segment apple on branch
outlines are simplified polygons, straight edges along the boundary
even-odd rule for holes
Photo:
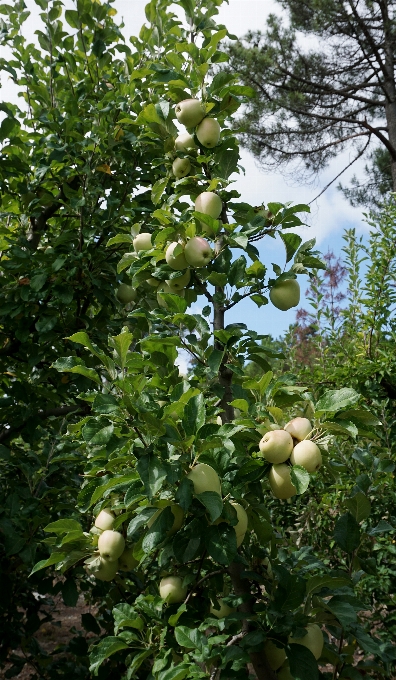
[[[188,268],[188,263],[185,256],[183,248],[181,244],[177,242],[173,242],[166,248],[165,258],[168,265],[173,269],[177,271],[181,271]],[[174,252],[177,247],[182,250],[178,254],[174,255]]]
[[[235,612],[235,609],[230,607],[224,602],[222,598],[218,598],[218,602],[220,606],[218,610],[212,602],[210,608],[210,613],[214,616],[219,619],[223,618]]]
[[[179,122],[189,128],[196,127],[202,120],[206,114],[206,110],[202,102],[195,98],[191,98],[182,101],[177,104],[175,108],[175,113]]]
[[[187,587],[183,585],[182,578],[175,576],[167,576],[161,580],[159,587],[160,596],[170,604],[182,602],[186,597],[187,593]]]
[[[294,448],[290,458],[292,465],[298,465],[303,467],[310,473],[318,471],[322,464],[322,457],[320,449],[313,441],[305,439],[297,444]]]
[[[206,266],[213,258],[213,252],[207,240],[199,236],[195,236],[188,241],[184,250],[184,255],[188,265],[194,268],[198,268]]]
[[[264,650],[268,663],[272,670],[278,670],[286,660],[286,653],[284,647],[278,647],[273,641],[268,639],[264,645]]]
[[[118,532],[110,530],[105,530],[98,539],[98,547],[100,555],[104,560],[113,561],[118,560],[125,548],[125,541],[122,535]]]
[[[289,636],[288,640],[289,644],[299,644],[305,647],[311,651],[317,661],[321,655],[323,650],[324,642],[323,634],[321,628],[317,624],[311,623],[306,626],[307,634],[300,638],[294,638]]]
[[[293,440],[290,434],[284,430],[278,429],[265,433],[259,444],[259,450],[263,457],[269,462],[275,464],[284,463],[290,456],[293,449]]]
[[[114,515],[109,508],[105,508],[100,511],[95,520],[94,526],[99,529],[103,531],[112,529],[114,525],[115,519]]]
[[[119,570],[124,571],[129,571],[135,569],[139,563],[133,555],[133,547],[125,548],[118,561]]]
[[[116,295],[117,299],[123,304],[125,304],[136,301],[137,296],[137,292],[135,288],[124,283],[121,283],[117,290]]]
[[[219,476],[212,467],[204,463],[198,463],[187,476],[193,483],[194,487],[194,493],[198,495],[206,491],[213,491],[221,495],[221,484]]]
[[[189,173],[191,169],[191,161],[187,158],[176,158],[173,163],[172,168],[173,173],[176,178],[179,179],[186,177]]]
[[[271,489],[275,497],[279,499],[288,499],[295,495],[297,491],[291,480],[290,472],[292,467],[284,463],[272,465],[269,475],[269,481]]]
[[[196,144],[193,137],[187,132],[179,134],[175,141],[175,147],[176,151],[182,151],[187,153],[196,152],[197,148]]]
[[[278,282],[271,288],[269,296],[271,301],[274,306],[282,311],[286,311],[298,305],[300,300],[300,286],[296,279],[287,279]]]
[[[301,441],[307,437],[311,432],[313,428],[311,422],[307,418],[301,417],[296,417],[287,423],[284,428],[286,431],[290,433],[293,438]]]
[[[196,131],[196,135],[201,145],[207,148],[214,148],[219,143],[220,139],[221,129],[219,124],[217,120],[213,118],[204,118],[201,123],[197,126]]]
[[[153,247],[151,239],[151,234],[147,233],[140,233],[134,238],[133,243],[134,248],[136,252],[148,250]]]
[[[172,535],[180,529],[183,524],[184,516],[184,512],[182,508],[177,504],[170,501],[164,500],[160,500],[155,504],[159,509],[152,516],[147,523],[149,530],[151,527],[166,507],[170,506],[172,514],[174,518],[173,524],[171,528],[167,533],[168,535]]]
[[[172,288],[166,283],[162,283],[157,290],[157,301],[159,306],[165,309],[168,309],[168,306],[164,299],[161,297],[161,293],[176,295],[180,297],[185,297],[185,289],[177,290]]]
[[[165,282],[171,290],[177,293],[185,288],[189,283],[191,278],[191,274],[188,268],[185,273],[181,276],[167,280]]]

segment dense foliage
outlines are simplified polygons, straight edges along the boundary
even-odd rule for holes
[[[171,680],[187,678],[243,678],[251,667],[260,680],[387,677],[396,654],[383,630],[377,637],[362,614],[373,607],[360,583],[374,568],[370,553],[392,529],[392,517],[370,506],[371,478],[360,469],[371,461],[373,484],[385,489],[393,470],[377,414],[368,408],[356,386],[327,384],[319,373],[308,386],[291,371],[275,374],[270,365],[282,358],[263,337],[239,324],[226,325],[226,312],[248,296],[270,317],[269,299],[281,309],[296,303],[297,277],[324,268],[312,241],[305,243],[293,232],[306,208],[267,201],[260,211],[241,201],[229,178],[239,169],[239,148],[230,128],[234,112],[254,93],[229,72],[207,73],[228,59],[219,46],[228,31],[214,21],[222,0],[178,1],[188,20],[185,26],[163,0],[146,5],[147,23],[127,47],[114,21],[112,4],[81,0],[63,14],[60,0],[37,0],[45,29],[38,36],[43,53],[25,44],[18,28],[28,18],[23,1],[3,7],[5,40],[13,46],[14,59],[2,65],[22,88],[27,108],[5,105],[2,154],[2,352],[2,567],[6,588],[2,593],[2,663],[19,647],[25,656],[13,656],[10,677],[28,660],[40,677],[114,677]],[[98,617],[83,615],[81,624],[93,634],[91,649],[78,632],[60,659],[52,660],[39,650],[34,634],[39,625],[40,595],[51,596],[60,590],[66,603],[75,604],[79,592],[98,607]],[[299,443],[282,429],[292,415],[309,418],[313,429],[306,435],[325,465],[313,474],[293,459]],[[283,468],[289,486],[280,501],[274,466],[265,458],[262,437],[277,431],[291,440]],[[201,118],[187,126],[195,147],[174,147],[182,127],[176,123],[177,104],[196,96]],[[283,239],[287,261],[268,273],[254,243],[269,236]],[[201,196],[210,192],[222,201],[216,217],[207,212]],[[180,375],[176,360],[181,349],[192,357],[188,375]],[[190,306],[201,295],[203,314],[192,314]],[[197,470],[205,471],[203,487],[196,480]],[[316,645],[307,645],[308,629],[316,638]],[[208,122],[221,138],[207,136]],[[314,521],[321,530],[311,539]],[[353,464],[345,464],[353,448]]]

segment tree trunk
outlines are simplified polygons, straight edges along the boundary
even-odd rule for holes
[[[385,61],[385,76],[384,80],[385,100],[385,112],[388,130],[388,135],[389,141],[393,149],[393,154],[391,151],[391,169],[393,186],[393,190],[396,191],[396,101],[395,68],[394,57],[396,46],[396,42],[394,36],[394,28],[389,17],[387,0],[380,4],[384,27],[385,45],[384,43]]]
[[[225,389],[221,400],[221,404],[223,411],[221,418],[224,424],[233,420],[235,415],[233,406],[229,403],[233,400],[232,389],[232,371],[226,366],[227,362],[227,354],[225,353],[219,369],[219,383]],[[235,594],[245,596],[246,600],[239,607],[239,611],[244,612],[249,615],[253,613],[254,597],[251,593],[249,581],[240,577],[243,570],[243,566],[240,562],[235,562],[230,565],[229,570]],[[251,663],[258,680],[276,680],[276,675],[269,666],[264,651],[260,652],[253,652],[249,654]],[[214,331],[224,329],[225,311],[218,299],[223,297],[224,289],[220,287],[216,287],[213,305],[214,309],[214,318],[213,323]],[[242,620],[242,631],[248,633],[250,630],[250,622],[247,620]],[[224,350],[222,343],[215,339],[215,349]],[[220,237],[215,250],[219,252],[222,242]]]

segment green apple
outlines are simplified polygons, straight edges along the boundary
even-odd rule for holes
[[[312,473],[318,471],[322,464],[322,456],[319,448],[312,440],[303,440],[297,444],[294,448],[290,458],[292,465],[298,465],[304,467],[308,472]]]
[[[188,133],[186,132],[181,134],[176,138],[175,143],[175,149],[178,151],[188,152],[195,151],[197,147],[193,137]]]
[[[190,239],[187,243],[184,250],[185,259],[189,265],[195,268],[205,267],[213,258],[213,252],[207,240],[201,237],[197,236]]]
[[[220,140],[221,129],[219,124],[217,120],[213,118],[204,118],[201,122],[196,129],[196,135],[201,145],[207,148],[211,148],[216,147]]]
[[[153,277],[151,277],[146,280],[146,282],[147,284],[154,288],[158,288],[161,282],[160,280]]]
[[[296,417],[287,423],[284,428],[288,432],[289,432],[294,439],[301,441],[307,437],[313,429],[311,422],[307,418],[301,417]]]
[[[219,609],[216,609],[213,603],[211,604],[210,609],[210,613],[218,619],[223,618],[229,615],[230,614],[235,612],[235,609],[230,607],[225,603],[224,602],[222,598],[218,598],[218,600],[220,607]]]
[[[287,311],[289,309],[298,305],[300,300],[300,286],[296,279],[287,279],[277,283],[271,288],[269,296],[272,303],[275,307],[283,311]]]
[[[286,653],[284,648],[278,647],[272,640],[268,640],[265,642],[264,649],[265,655],[269,664],[270,668],[275,671],[275,670],[279,669],[286,660]]]
[[[191,278],[191,274],[188,268],[185,273],[181,276],[172,279],[166,280],[166,284],[176,293],[184,289],[189,283]]]
[[[118,532],[110,530],[105,530],[98,539],[98,546],[99,552],[101,557],[109,561],[113,561],[118,560],[125,548],[125,541],[122,535]]]
[[[291,674],[289,664],[287,663],[286,665],[282,666],[282,667],[277,673],[277,680],[295,680],[293,676]]]
[[[265,433],[259,444],[259,450],[263,457],[269,462],[275,464],[284,463],[291,455],[293,448],[293,440],[291,435],[284,430],[278,429],[276,430],[272,430]]]
[[[289,644],[299,644],[309,649],[317,661],[321,655],[323,650],[324,642],[323,634],[320,628],[317,624],[308,624],[306,627],[307,633],[304,637],[300,638],[294,638],[289,636],[288,640]]]
[[[155,505],[160,508],[153,515],[149,520],[147,524],[148,528],[151,528],[155,521],[161,514],[165,507],[170,506],[174,518],[174,522],[171,528],[168,532],[168,535],[172,535],[178,531],[181,527],[183,523],[184,517],[184,513],[182,508],[177,504],[173,503],[170,501],[162,500],[164,501],[158,501]]]
[[[168,306],[159,293],[163,293],[177,295],[180,297],[185,297],[185,289],[178,290],[174,290],[176,289],[169,287],[167,283],[163,283],[158,287],[157,292],[157,302],[159,306],[165,309],[168,309]]]
[[[175,108],[175,113],[179,122],[189,128],[197,126],[202,120],[206,114],[206,110],[202,102],[195,98],[191,98],[182,101],[177,104]]]
[[[191,161],[187,158],[176,158],[173,163],[172,168],[173,173],[176,178],[179,179],[187,176],[191,169]]]
[[[118,570],[118,560],[110,561],[98,556],[96,552],[86,563],[87,565],[87,571],[99,580],[106,581],[110,581],[114,579]]]
[[[290,498],[296,494],[296,489],[292,483],[290,475],[291,467],[283,463],[281,464],[273,465],[269,474],[269,481],[271,489],[275,497],[279,499],[286,499]]]
[[[184,250],[180,253],[175,256],[173,254],[176,247],[182,245],[177,242],[173,242],[166,248],[165,258],[168,265],[173,269],[177,271],[181,271],[188,268],[189,266],[184,254]]]
[[[133,239],[133,245],[136,252],[148,250],[153,247],[151,239],[151,234],[147,233],[140,233]]]
[[[199,194],[195,201],[195,210],[203,214],[208,215],[214,219],[218,219],[222,211],[223,203],[220,197],[216,193],[207,191]]]
[[[169,576],[162,579],[159,586],[159,590],[161,598],[165,600],[169,603],[179,603],[183,601],[186,597],[187,593],[187,587],[183,585],[182,578],[175,576]]]
[[[133,547],[125,548],[125,549],[121,555],[118,562],[119,566],[119,570],[124,571],[129,571],[135,569],[139,563],[133,555]]]
[[[137,292],[135,288],[124,283],[121,283],[117,290],[116,297],[122,304],[126,304],[135,301],[137,297]]]
[[[234,527],[236,535],[237,543],[237,548],[241,545],[244,539],[247,530],[248,524],[248,517],[244,508],[238,503],[232,501],[231,504],[234,508],[236,510],[238,522]]]
[[[206,491],[213,491],[221,495],[221,484],[219,476],[212,467],[204,463],[198,463],[187,476],[193,483],[194,487],[194,493],[197,495]]]
[[[103,531],[112,529],[114,525],[115,519],[114,515],[109,508],[103,508],[97,516],[95,520],[95,527]]]

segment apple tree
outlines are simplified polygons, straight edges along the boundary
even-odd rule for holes
[[[243,678],[248,667],[260,680],[320,678],[318,663],[332,666],[331,674],[323,670],[322,677],[362,677],[353,657],[356,642],[380,672],[388,672],[393,650],[367,633],[357,613],[366,606],[355,595],[354,555],[366,535],[357,500],[335,523],[335,541],[346,556],[347,568],[332,569],[306,545],[294,546],[281,522],[289,503],[303,507],[309,500],[310,481],[325,473],[333,451],[351,434],[342,415],[349,410],[359,433],[359,394],[348,388],[323,393],[316,403],[305,386],[297,384],[292,375],[276,376],[269,368],[265,338],[240,323],[227,324],[227,312],[249,296],[270,322],[272,305],[284,310],[299,304],[298,277],[324,266],[310,241],[306,243],[291,230],[302,224],[299,215],[309,208],[267,201],[257,208],[242,201],[230,178],[240,170],[238,144],[229,124],[235,111],[255,93],[238,84],[238,77],[220,69],[227,57],[220,45],[228,30],[214,21],[222,0],[182,1],[173,3],[186,13],[186,25],[170,10],[168,1],[152,1],[146,7],[147,20],[116,74],[122,89],[119,100],[110,107],[106,101],[112,82],[95,91],[98,111],[114,116],[115,136],[122,146],[122,163],[104,147],[99,170],[109,182],[103,203],[108,220],[99,241],[107,243],[109,256],[121,250],[112,284],[127,314],[116,333],[112,321],[106,341],[89,324],[66,334],[68,353],[54,358],[52,369],[64,375],[81,374],[91,383],[73,396],[84,412],[82,419],[69,425],[65,443],[84,463],[84,481],[78,497],[78,509],[89,521],[63,516],[45,527],[50,556],[35,564],[33,575],[54,564],[59,572],[102,587],[104,604],[113,613],[114,633],[91,647],[90,673],[112,676],[112,663],[123,664],[126,679]],[[100,32],[112,5],[80,0],[64,17],[76,31],[77,49],[94,87],[96,63],[110,65],[113,48]],[[268,272],[256,244],[269,237],[283,240],[286,260]],[[81,158],[85,165],[97,151],[95,128],[84,134],[90,141]],[[88,58],[83,28],[94,21],[97,32]],[[72,188],[76,209],[84,207],[84,187],[78,178]],[[181,351],[191,358],[187,375],[180,372],[177,364]],[[266,371],[255,380],[246,370],[247,361]],[[117,221],[113,215],[120,203],[130,206]],[[89,210],[78,213],[89,221]]]

